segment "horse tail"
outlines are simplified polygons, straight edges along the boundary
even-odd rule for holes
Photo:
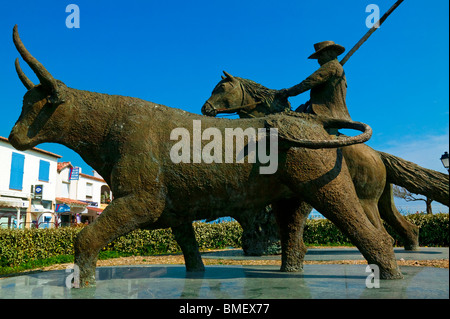
[[[387,183],[394,184],[405,188],[411,193],[423,195],[444,205],[449,206],[449,175],[436,171],[422,167],[416,164],[390,154],[378,151],[377,151],[381,158],[386,168],[387,174]]]

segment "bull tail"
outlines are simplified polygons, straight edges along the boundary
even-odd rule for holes
[[[424,168],[416,164],[390,154],[378,151],[379,154],[386,168],[387,176],[387,183],[394,184],[405,188],[411,193],[423,195],[444,205],[449,206],[449,175],[429,169]]]
[[[316,140],[298,139],[296,136],[296,131],[302,129],[301,124],[293,117],[297,116],[298,117],[305,116],[304,113],[298,113],[304,115],[297,115],[294,113],[290,113],[291,117],[278,118],[277,120],[266,120],[266,127],[274,127],[278,128],[278,133],[283,142],[292,147],[302,147],[311,149],[332,148],[338,148],[361,143],[368,141],[372,135],[372,130],[370,126],[364,123],[347,120],[336,119],[325,117],[315,117],[322,122],[324,128],[327,129],[333,128],[338,129],[344,128],[357,130],[363,133],[356,136],[336,136],[326,140]]]

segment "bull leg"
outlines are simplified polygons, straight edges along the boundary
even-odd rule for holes
[[[341,173],[337,178],[325,186],[310,198],[310,203],[327,218],[331,220],[342,232],[348,236],[354,245],[358,248],[369,264],[376,264],[380,270],[380,277],[383,279],[401,279],[402,275],[398,267],[390,238],[386,237],[385,232],[377,228],[372,224],[364,213],[362,208],[357,198],[351,182],[343,182]]]
[[[386,183],[383,194],[380,199],[378,204],[380,213],[383,219],[394,229],[396,233],[400,235],[404,242],[405,250],[417,250],[419,246],[419,227],[409,222],[405,217],[400,214],[395,206],[393,197],[392,188],[392,184]]]
[[[205,269],[199,250],[197,242],[195,237],[195,233],[191,223],[187,223],[176,227],[172,227],[172,231],[177,242],[181,248],[184,256],[185,262],[186,270],[190,272],[194,272],[205,271]]]
[[[110,242],[119,237],[146,224],[155,222],[162,211],[162,204],[156,200],[148,202],[151,198],[148,193],[140,196],[136,195],[130,195],[119,198],[115,198],[96,221],[83,229],[76,238],[74,243],[75,259],[75,264],[79,267],[80,273],[80,288],[95,285],[95,269],[99,251]],[[153,208],[152,213],[145,209],[147,207]]]
[[[311,206],[297,198],[285,200],[277,202],[272,205],[276,217],[280,232],[282,251],[282,260],[281,271],[286,272],[292,272],[301,271],[303,268],[303,262],[307,249],[303,240],[303,232],[306,220],[311,210]]]

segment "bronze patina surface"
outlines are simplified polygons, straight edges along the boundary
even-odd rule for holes
[[[12,39],[22,57],[36,74],[41,83],[34,85],[24,74],[16,63],[18,74],[28,91],[24,96],[22,112],[9,137],[11,144],[19,150],[25,150],[45,142],[61,143],[75,151],[106,180],[114,195],[114,199],[97,220],[82,230],[75,240],[75,263],[80,269],[80,286],[85,287],[95,283],[95,267],[99,251],[112,240],[137,228],[152,228],[171,227],[184,253],[187,270],[203,270],[191,224],[193,220],[260,211],[271,202],[283,214],[278,214],[281,227],[283,253],[281,270],[295,271],[301,268],[304,252],[299,247],[298,229],[301,224],[299,210],[305,202],[314,207],[332,221],[349,236],[370,264],[379,265],[381,278],[393,279],[402,277],[394,256],[392,245],[384,230],[374,226],[364,213],[341,150],[336,148],[366,141],[370,136],[370,128],[360,123],[326,118],[311,114],[298,114],[294,117],[280,114],[257,118],[234,120],[209,118],[136,98],[103,94],[73,89],[56,79],[25,49],[15,26]],[[200,120],[203,129],[214,128],[223,134],[227,128],[255,129],[271,127],[271,123],[282,123],[287,117],[298,120],[295,139],[284,141],[281,135],[278,150],[278,170],[273,174],[259,174],[260,163],[174,163],[169,155],[175,142],[170,138],[172,130],[183,128],[193,137],[193,121]],[[339,138],[328,135],[327,128],[339,128],[347,125],[364,128],[364,133],[353,138]],[[332,147],[313,149],[315,140],[320,147]],[[208,143],[202,140],[202,146]]]
[[[448,175],[432,170],[424,168],[416,164],[387,153],[377,151],[364,144],[359,144],[345,147],[341,149],[356,191],[357,195],[367,217],[376,228],[383,229],[381,217],[403,238],[406,250],[417,250],[419,231],[418,227],[407,221],[398,211],[394,203],[392,191],[392,184],[400,185],[414,193],[424,195],[445,205],[449,206],[449,190]],[[281,91],[270,89],[250,80],[226,74],[215,87],[210,98],[206,101],[202,108],[202,113],[211,116],[217,115],[217,110],[230,109],[235,109],[241,118],[253,118],[278,113],[290,114],[291,107],[285,90]],[[245,252],[250,255],[260,255],[266,253],[273,253],[274,245],[278,239],[276,225],[272,216],[266,208],[258,213],[246,214],[241,215],[239,221],[243,228],[243,247]],[[305,221],[312,208],[307,202],[299,206],[299,222],[297,230],[300,238],[297,243],[296,250],[306,252],[306,248],[301,238]],[[297,111],[304,112],[310,103],[306,104]],[[241,104],[257,106],[240,108]],[[328,108],[322,108],[325,113]],[[243,87],[238,91],[236,87]],[[274,212],[278,214],[275,206]],[[311,84],[307,79],[306,84]]]

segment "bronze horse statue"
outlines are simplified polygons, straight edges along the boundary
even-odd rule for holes
[[[23,99],[22,111],[9,136],[10,143],[19,150],[25,150],[45,142],[59,143],[75,151],[106,180],[114,195],[114,199],[95,222],[85,227],[77,236],[74,243],[75,263],[79,268],[81,288],[95,283],[95,268],[99,251],[112,240],[138,228],[150,229],[171,227],[185,257],[187,270],[201,270],[202,265],[192,226],[192,220],[234,215],[244,210],[258,212],[271,203],[278,207],[283,247],[281,271],[295,271],[302,267],[302,250],[290,249],[298,247],[299,207],[306,202],[330,219],[350,238],[370,264],[378,264],[381,278],[393,279],[402,278],[391,244],[384,231],[374,226],[366,216],[358,198],[340,147],[366,141],[371,137],[370,127],[361,123],[335,120],[307,114],[292,116],[280,114],[257,118],[232,120],[211,118],[131,97],[103,94],[70,88],[56,78],[24,47],[15,25],[13,32],[13,41],[20,55],[41,81],[36,85],[23,73],[16,59],[17,74],[27,90]],[[227,130],[268,130],[278,132],[278,166],[274,174],[259,174],[261,162],[205,163],[175,163],[171,156],[174,146],[173,132],[182,131],[188,141],[197,133],[194,129],[194,121],[200,121],[203,129],[226,134]],[[355,137],[330,139],[327,128],[351,127],[365,132]],[[210,143],[203,139],[199,146],[203,148]],[[224,147],[223,142],[217,145]]]
[[[361,205],[366,215],[375,227],[382,230],[383,226],[380,216],[402,237],[406,250],[416,250],[418,246],[419,228],[408,221],[399,213],[394,204],[392,190],[392,184],[403,186],[411,192],[424,195],[445,205],[449,206],[449,190],[448,175],[421,167],[415,164],[389,154],[377,151],[364,144],[358,144],[342,148],[342,153],[346,162]],[[221,113],[236,113],[242,118],[253,118],[282,113],[287,114],[291,113],[291,106],[287,98],[280,98],[277,94],[277,90],[269,89],[253,81],[233,76],[224,71],[225,75],[215,87],[210,97],[202,107],[202,113],[211,117]],[[257,219],[264,220],[266,212],[258,215],[254,214],[247,215],[247,219],[243,218],[239,220],[246,234],[246,228],[252,229],[247,233],[254,233],[254,226]],[[299,220],[302,225],[300,229],[300,238],[303,231],[303,226],[312,208],[308,205],[303,205]],[[306,248],[300,239],[297,249],[306,252]],[[248,246],[252,244],[242,244]]]

